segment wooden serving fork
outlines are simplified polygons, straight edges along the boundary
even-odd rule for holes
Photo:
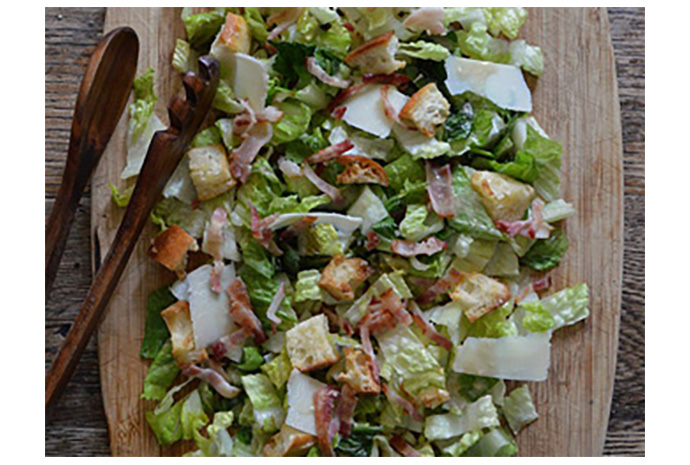
[[[46,415],[47,417],[68,382],[117,285],[140,235],[167,182],[181,160],[192,139],[200,128],[212,104],[218,85],[220,70],[218,62],[213,58],[206,56],[199,58],[198,73],[188,73],[182,78],[187,97],[174,96],[168,108],[170,127],[166,130],[155,133],[149,148],[130,201],[110,249],[96,275],[82,307],[46,377]]]

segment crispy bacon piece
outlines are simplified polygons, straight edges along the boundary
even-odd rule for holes
[[[310,156],[307,160],[310,163],[324,163],[339,157],[354,147],[354,144],[348,139],[344,140],[344,141],[337,143],[325,148]]]
[[[232,151],[231,155],[230,170],[233,177],[243,183],[246,181],[250,173],[250,166],[261,149],[266,144],[271,140],[273,133],[272,127],[269,122],[263,121],[255,124],[250,130],[245,133],[244,139],[240,146]]]
[[[390,445],[402,455],[406,457],[422,457],[421,453],[413,448],[409,443],[399,436],[394,436],[390,441]]]
[[[382,166],[368,157],[355,155],[344,155],[337,158],[337,162],[345,166],[345,170],[337,176],[337,181],[343,184],[373,183],[388,187],[389,183],[389,179],[387,174]]]
[[[222,253],[222,249],[224,240],[222,229],[227,221],[227,213],[225,209],[218,207],[214,211],[211,217],[207,234],[206,241],[207,250],[214,259],[213,267],[211,272],[210,283],[211,288],[214,292],[218,293],[222,292],[221,283],[221,276],[224,269],[224,265]]]
[[[274,40],[277,37],[291,25],[297,21],[302,12],[303,8],[287,7],[282,10],[282,11],[267,18],[266,24],[269,26],[275,24],[276,26],[271,32],[267,38],[267,42]]]
[[[251,336],[242,328],[240,328],[227,335],[222,337],[211,345],[209,349],[212,358],[216,360],[221,360],[226,357],[229,352],[234,348],[243,345],[244,341]]]
[[[376,232],[372,231],[370,231],[367,235],[367,240],[365,246],[366,251],[371,251],[377,248],[381,241],[380,237]]]
[[[550,275],[545,275],[538,279],[533,282],[533,288],[535,292],[541,292],[546,290],[550,288],[552,283]]]
[[[367,356],[369,361],[373,376],[378,384],[380,377],[380,373],[378,364],[371,342],[369,326],[365,325],[359,327],[359,332],[362,345],[362,349]]]
[[[327,306],[323,306],[322,309],[323,312],[327,317],[331,325],[346,333],[348,336],[352,336],[354,334],[354,330],[350,322],[345,319],[339,315],[331,308]]]
[[[403,22],[404,27],[414,31],[421,32],[425,31],[431,35],[445,35],[444,14],[444,8],[440,7],[423,7],[418,9],[408,16]]]
[[[511,237],[515,237],[517,235],[521,235],[533,239],[543,239],[548,238],[550,233],[554,228],[547,223],[543,222],[542,212],[545,205],[543,201],[539,198],[535,198],[531,206],[529,217],[525,220],[513,221],[511,222],[499,220],[495,222],[496,227],[501,231],[507,234]]]
[[[352,387],[349,384],[345,383],[341,390],[336,409],[336,415],[339,425],[339,432],[342,437],[348,437],[351,433],[357,399],[356,393]]]
[[[447,271],[447,273],[423,293],[417,300],[422,305],[430,303],[443,293],[447,292],[461,281],[463,277],[462,273],[452,268]]]
[[[226,291],[231,301],[230,310],[231,319],[253,337],[255,342],[261,344],[266,341],[267,337],[258,318],[254,313],[251,308],[249,297],[244,282],[238,276],[230,285]]]
[[[404,89],[411,81],[410,77],[406,75],[398,73],[394,73],[390,74],[368,74],[363,76],[363,84],[378,84],[391,85],[397,88]]]
[[[384,85],[380,90],[381,98],[384,108],[384,112],[387,118],[391,120],[395,123],[407,129],[416,130],[416,126],[408,124],[401,120],[399,116],[399,112],[393,107],[389,99],[390,85]]]
[[[306,60],[307,71],[323,83],[333,87],[345,89],[351,84],[351,81],[344,80],[330,75],[318,64],[317,60],[313,57],[308,57]]]
[[[309,165],[305,163],[302,168],[304,174],[307,179],[313,184],[322,192],[329,196],[334,202],[338,202],[342,201],[343,197],[339,190],[335,187],[331,185],[318,176],[314,171]]]
[[[429,162],[426,163],[426,177],[428,185],[429,196],[433,210],[440,218],[452,218],[454,215],[454,195],[452,187],[452,182],[450,165],[446,164],[440,167],[436,167]]]
[[[412,417],[416,421],[424,421],[424,418],[415,405],[409,400],[398,393],[393,389],[389,388],[387,384],[382,384],[382,389],[384,393],[391,403],[397,404],[402,408],[404,412]]]
[[[260,217],[256,209],[250,201],[249,203],[251,218],[251,229],[252,237],[271,253],[273,256],[281,256],[283,253],[273,240],[273,231],[270,226],[278,216],[278,214],[274,214],[262,219]]]
[[[342,120],[347,109],[346,107],[339,107],[334,110],[331,114],[332,117],[337,120]]]
[[[243,136],[254,127],[256,123],[264,121],[274,123],[279,121],[284,114],[274,106],[269,106],[256,113],[249,103],[248,99],[241,99],[240,103],[244,110],[241,114],[237,115],[232,121],[232,129],[234,134],[241,136]]]
[[[339,107],[348,99],[362,90],[367,84],[354,84],[340,92],[334,97],[326,108],[326,112],[330,114],[334,112]]]
[[[319,448],[323,456],[331,457],[335,456],[331,441],[338,430],[337,417],[333,417],[335,402],[339,395],[338,389],[331,386],[324,386],[314,394],[314,411],[317,440]]]
[[[447,243],[434,236],[432,236],[422,241],[417,243],[410,241],[396,239],[392,241],[391,250],[396,254],[406,257],[414,257],[418,255],[426,255],[431,256],[447,248]]]
[[[428,338],[442,347],[446,350],[450,351],[453,346],[452,342],[436,330],[431,323],[426,320],[416,302],[413,301],[408,303],[408,310],[411,314],[413,320],[417,326],[419,326],[422,331]]]
[[[276,313],[280,306],[286,295],[285,289],[285,285],[282,281],[267,311],[266,316],[274,325],[278,325],[282,322]]]
[[[182,374],[187,377],[193,378],[197,378],[206,382],[212,386],[220,395],[231,400],[243,391],[237,387],[232,385],[222,376],[216,371],[211,369],[201,368],[193,364],[186,367],[182,370]]]

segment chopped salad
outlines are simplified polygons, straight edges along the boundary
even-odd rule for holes
[[[527,385],[505,381],[544,381],[548,374],[552,332],[588,317],[588,286],[584,284],[553,291],[549,274],[569,248],[562,221],[576,213],[572,205],[561,198],[561,148],[532,116],[532,97],[524,75],[540,76],[545,63],[540,48],[516,37],[528,14],[524,8],[258,8],[244,7],[182,12],[187,38],[178,38],[171,65],[180,74],[194,69],[198,56],[210,53],[221,64],[221,77],[208,126],[198,133],[150,217],[161,231],[153,240],[148,254],[178,279],[149,295],[141,357],[151,360],[142,395],[150,409],[145,416],[160,445],[188,441],[194,456],[505,456],[517,454],[515,434],[539,417]],[[136,79],[130,112],[127,163],[122,180],[137,176],[153,133],[166,126],[154,112],[153,69]],[[112,185],[114,203],[125,207],[132,191]]]

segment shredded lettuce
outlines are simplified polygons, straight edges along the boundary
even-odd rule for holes
[[[482,436],[478,442],[467,451],[466,456],[471,457],[507,457],[515,455],[518,451],[516,442],[512,436],[501,428],[495,428]]]
[[[498,426],[500,425],[498,413],[493,403],[490,394],[479,399],[466,407],[462,414],[452,414],[454,413],[428,416],[425,420],[424,431],[424,435],[428,440],[450,439],[448,438],[459,436],[472,431]]]
[[[201,49],[205,45],[209,44],[219,32],[225,20],[225,12],[221,9],[214,9],[213,11],[190,15],[183,18],[183,20],[187,35],[187,39],[194,49]]]
[[[401,44],[398,49],[398,53],[414,58],[436,61],[442,61],[450,56],[450,51],[445,47],[436,43],[419,40],[420,41],[405,43]]]
[[[482,205],[477,194],[472,187],[469,177],[464,167],[457,165],[452,169],[452,185],[454,194],[456,210],[454,217],[448,220],[449,225],[458,232],[477,238],[488,239],[502,239],[502,234],[496,228],[493,222]]]
[[[247,394],[252,404],[254,419],[258,427],[264,432],[269,433],[277,431],[281,426],[285,418],[285,412],[282,406],[282,402],[278,396],[274,386],[268,377],[263,374],[258,374],[254,375],[247,375],[242,377],[242,383]]]
[[[505,397],[504,402],[503,411],[509,426],[514,433],[518,434],[523,427],[536,420],[539,416],[533,403],[529,389],[527,384],[514,389]]]
[[[306,104],[294,99],[289,99],[275,105],[284,114],[279,122],[273,125],[273,136],[272,143],[279,144],[289,142],[298,138],[307,131],[311,119],[312,113],[311,108]]]
[[[286,350],[282,350],[281,353],[270,361],[261,366],[262,371],[271,381],[277,389],[282,389],[287,382],[292,371],[292,366]]]
[[[538,271],[544,271],[557,267],[569,246],[567,238],[564,232],[561,228],[556,228],[547,239],[538,239],[520,260],[521,264]]]
[[[321,273],[317,270],[307,270],[299,272],[297,276],[297,280],[295,284],[295,288],[294,301],[297,303],[312,300],[317,301],[321,301],[323,297],[321,290],[318,284],[321,278]]]
[[[108,186],[111,191],[111,197],[113,201],[118,207],[123,208],[128,205],[132,195],[135,185],[133,185],[128,188],[121,190],[118,187],[111,183],[109,183]]]
[[[167,327],[160,313],[176,301],[175,297],[170,292],[169,286],[164,286],[150,293],[147,299],[144,335],[140,350],[140,356],[149,359],[156,357],[170,335]]]
[[[144,391],[141,398],[148,400],[162,400],[179,373],[177,362],[172,353],[172,342],[169,340],[163,344],[151,365],[144,380]]]

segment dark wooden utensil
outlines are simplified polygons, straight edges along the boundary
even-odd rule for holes
[[[95,330],[152,210],[168,180],[179,163],[193,137],[197,133],[211,106],[217,88],[220,70],[218,62],[213,58],[206,56],[199,59],[199,74],[189,72],[182,78],[187,98],[174,96],[169,106],[170,127],[165,131],[159,131],[153,137],[131,198],[111,247],[96,275],[82,307],[46,377],[46,416],[48,416],[57,399],[67,384],[90,337]]]
[[[99,43],[90,60],[81,84],[74,111],[67,161],[58,193],[46,226],[45,245],[45,291],[47,300],[51,289],[80,198],[112,135],[128,100],[136,70],[139,47],[139,40],[134,30],[128,27],[120,27],[109,32]]]

